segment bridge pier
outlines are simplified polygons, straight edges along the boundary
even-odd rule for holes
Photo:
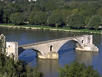
[[[94,52],[98,52],[99,50],[94,44],[90,44],[92,45],[88,45],[83,47],[76,47],[75,50],[80,51],[89,51],[90,53],[90,51]]]
[[[38,52],[37,55],[38,53],[38,58],[43,59],[58,59],[59,58],[59,54],[56,52],[49,52],[45,54],[47,55],[43,55]]]

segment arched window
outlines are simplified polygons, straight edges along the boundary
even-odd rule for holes
[[[10,45],[7,46],[10,48]]]
[[[83,42],[85,40],[82,40],[82,44]]]
[[[53,46],[51,44],[50,47],[50,51],[52,51]]]

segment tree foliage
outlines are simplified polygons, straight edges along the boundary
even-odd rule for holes
[[[24,24],[25,20],[24,16],[22,15],[24,14],[18,13],[14,13],[10,15],[10,20],[13,24],[18,25]]]
[[[100,16],[94,15],[96,16],[92,16],[89,21],[88,26],[88,28],[91,28],[98,29],[101,23],[101,19]]]
[[[55,25],[57,27],[61,25],[62,23],[63,25],[63,21],[61,12],[57,10],[55,10],[55,12],[54,10],[48,18],[47,23],[50,25]]]
[[[67,19],[66,25],[67,23],[69,27],[70,26],[72,28],[79,28],[84,26],[85,22],[84,17],[78,14],[76,14],[69,16]]]
[[[29,21],[31,24],[35,24],[42,25],[46,23],[47,19],[46,13],[45,13],[41,11],[32,11],[29,17]]]
[[[56,27],[62,27],[64,26],[72,28],[85,28],[89,26],[89,23],[94,23],[94,21],[92,20],[94,16],[99,16],[101,20],[102,18],[102,1],[98,0],[88,0],[84,1],[82,0],[51,0],[38,0],[35,2],[30,2],[27,0],[3,0],[5,1],[0,1],[0,23],[12,23],[16,25],[21,25],[25,24],[30,25],[28,24],[37,25],[47,25],[52,26],[52,25]],[[102,26],[102,24],[97,24],[97,28],[98,30],[98,26]],[[95,23],[99,23],[99,21],[97,20],[95,20]],[[96,29],[96,26],[94,26],[93,29]]]
[[[68,65],[67,64],[64,68],[60,68],[59,71],[59,77],[101,77],[98,72],[94,70],[92,66],[88,66],[87,68],[84,64],[80,64],[76,62],[73,62],[70,66]]]

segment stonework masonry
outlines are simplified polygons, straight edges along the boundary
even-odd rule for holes
[[[46,59],[56,59],[54,58],[58,59],[58,52],[62,46],[68,42],[69,41],[75,41],[77,45],[76,50],[85,51],[89,51],[90,53],[90,51],[94,52],[98,52],[98,48],[93,44],[93,36],[91,35],[80,35],[82,36],[69,37],[58,39],[45,41],[31,44],[23,45],[19,46],[19,52],[21,52],[27,49],[31,49],[37,51],[38,55],[39,58]]]
[[[14,58],[14,60],[18,60],[18,43],[16,42],[6,42],[6,55]]]

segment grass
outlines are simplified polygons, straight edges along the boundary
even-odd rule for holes
[[[84,32],[95,33],[102,34],[102,30],[96,30],[82,29],[71,29],[67,27],[52,27],[48,26],[36,25],[21,25],[7,24],[0,24],[0,26],[5,26],[3,27],[9,26],[7,27],[11,26],[12,28],[12,26],[24,28],[27,27],[31,29],[33,28],[40,29],[46,29],[53,30],[66,31],[79,32]]]

